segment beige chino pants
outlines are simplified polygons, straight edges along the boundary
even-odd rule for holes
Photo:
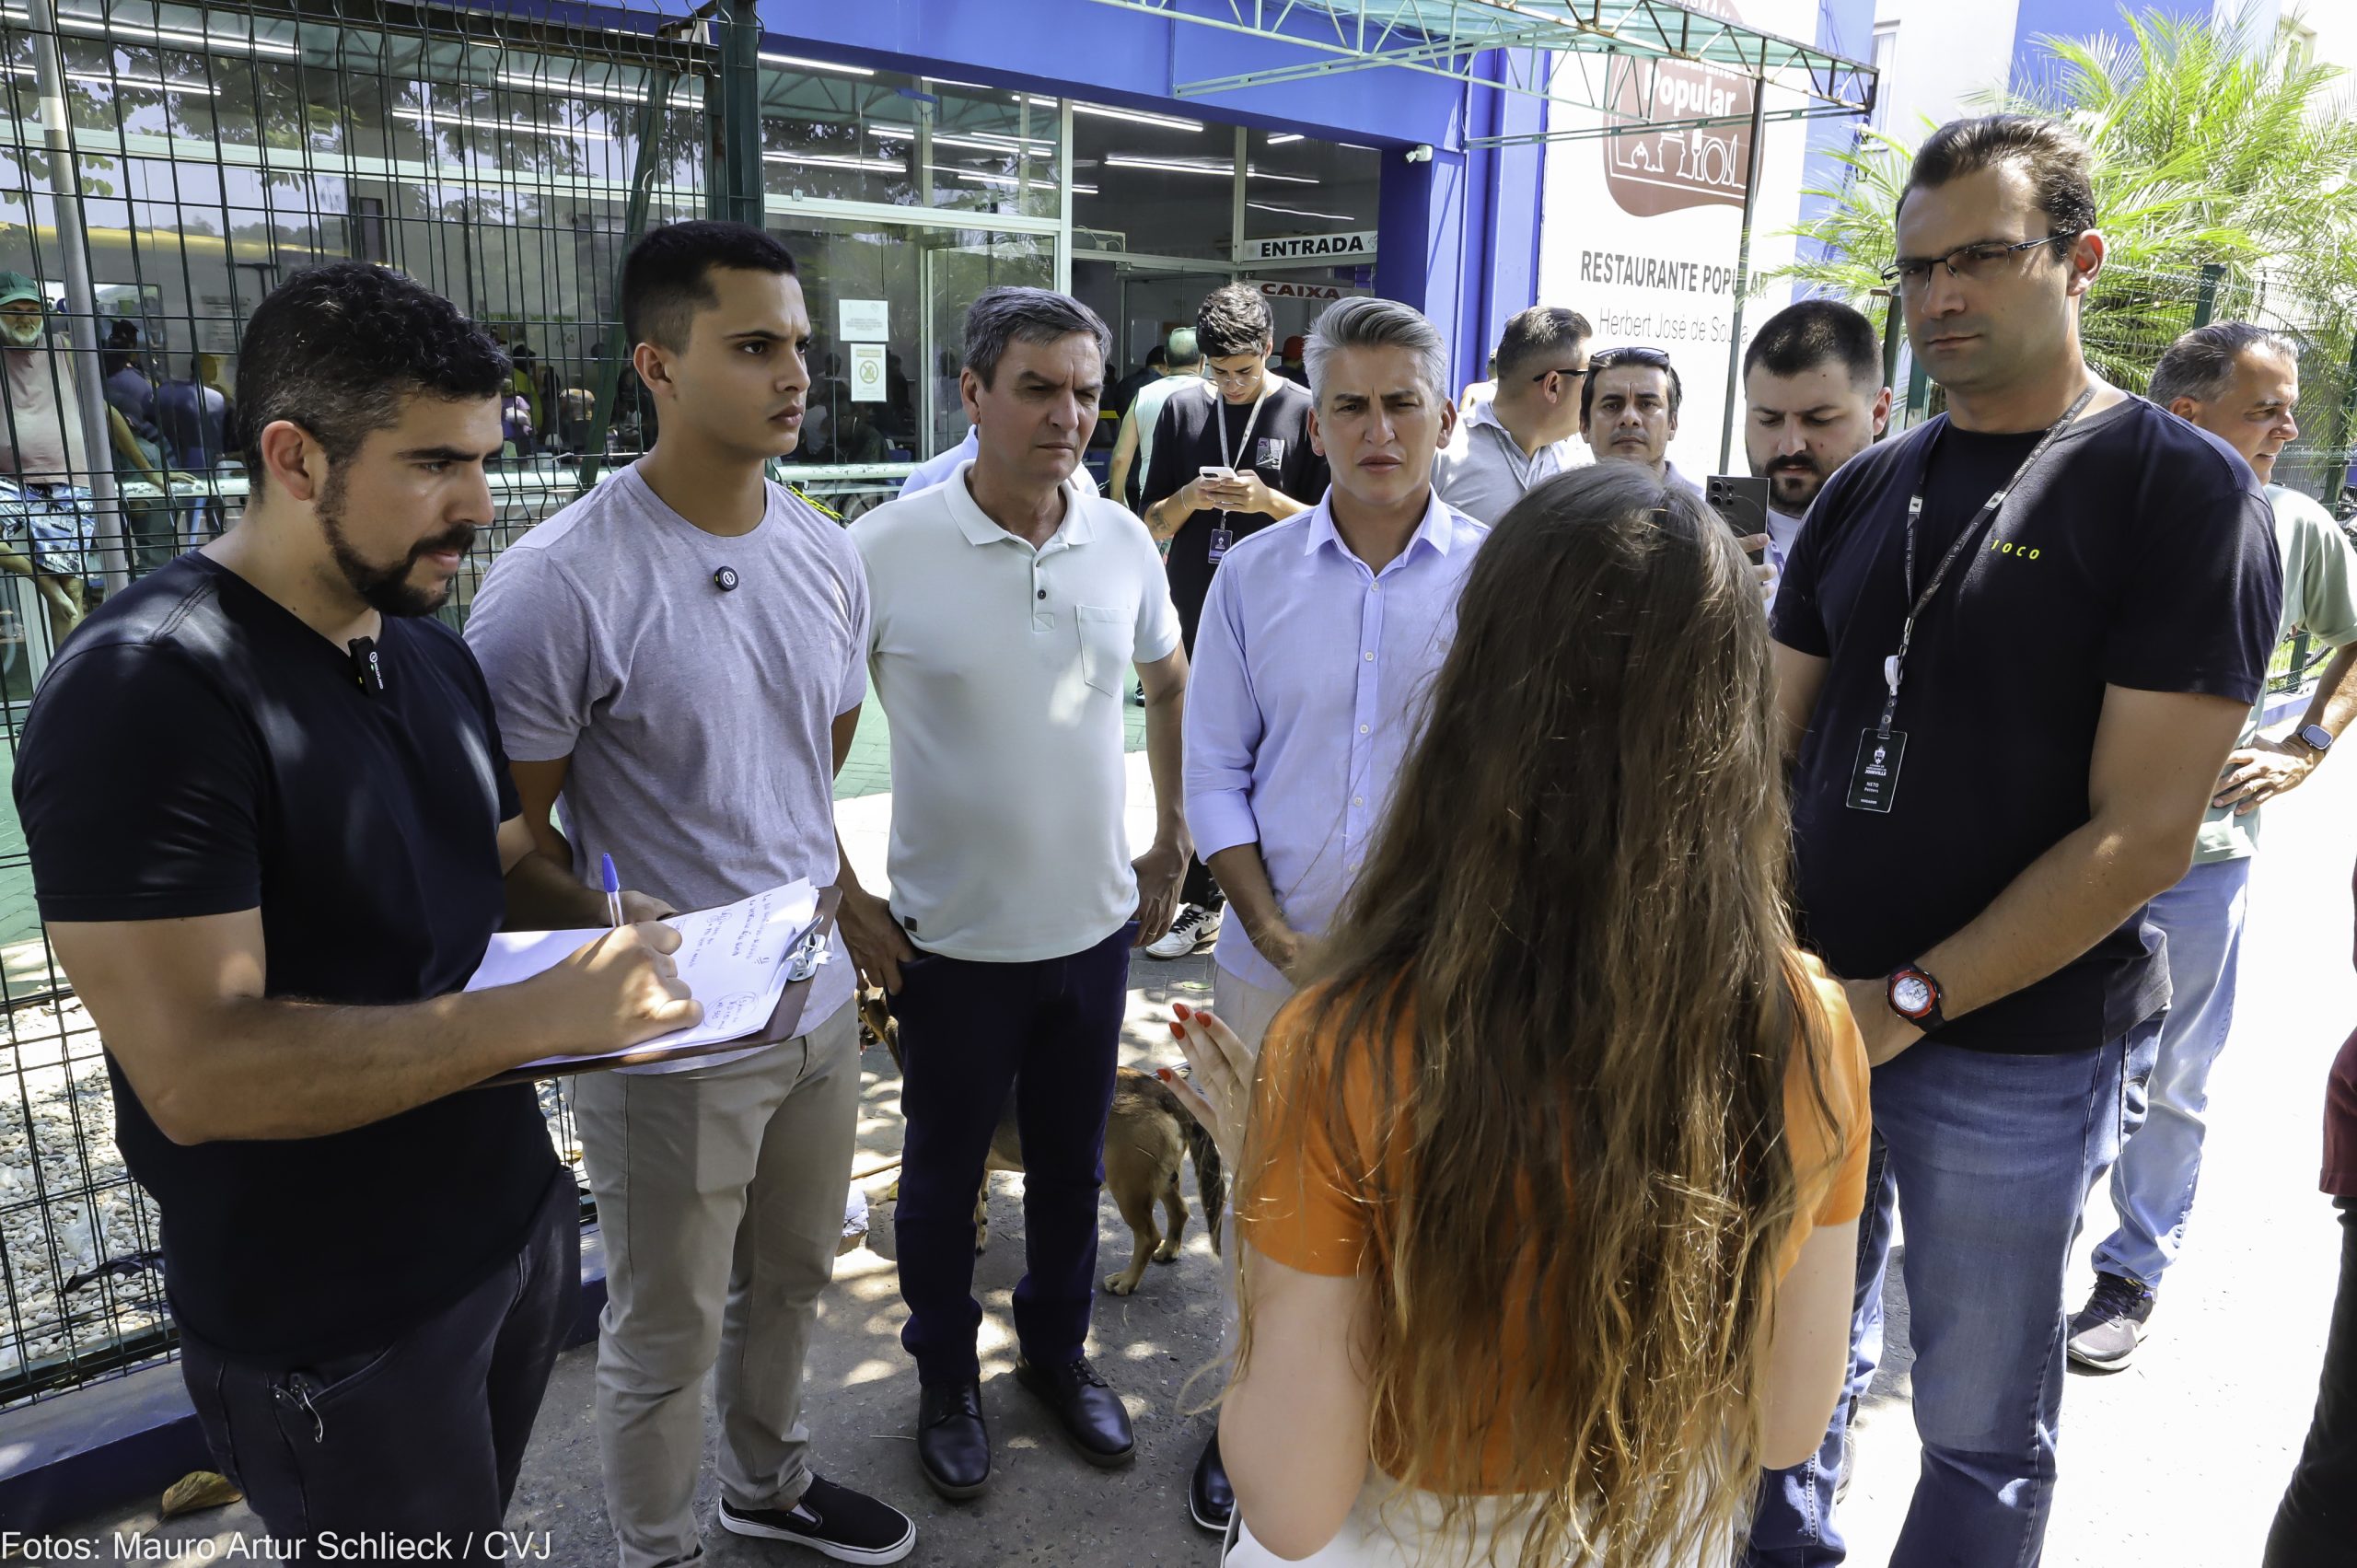
[[[716,1461],[724,1497],[739,1509],[792,1508],[809,1483],[809,1434],[800,1417],[803,1366],[820,1293],[830,1279],[842,1230],[861,1091],[855,1007],[847,1003],[815,1031],[722,1066],[662,1074],[587,1074],[575,1079],[572,1098],[598,1214],[609,1283],[598,1346],[596,1412],[608,1513],[618,1540],[621,1568],[672,1568],[702,1554],[694,1500],[703,1446],[702,1385],[713,1371],[721,1433]]]

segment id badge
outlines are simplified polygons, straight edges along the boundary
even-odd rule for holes
[[[1907,733],[1894,730],[1886,735],[1875,726],[1864,728],[1846,802],[1850,808],[1884,814],[1892,811],[1898,775],[1907,740]]]
[[[1225,526],[1215,526],[1210,533],[1208,552],[1209,563],[1216,567],[1234,542],[1234,532]]]

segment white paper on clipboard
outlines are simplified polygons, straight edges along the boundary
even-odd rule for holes
[[[767,1024],[790,980],[790,960],[817,921],[819,895],[807,879],[799,879],[723,907],[679,915],[664,922],[681,933],[682,944],[674,956],[681,980],[705,1010],[700,1024],[630,1047],[631,1051],[719,1043],[755,1034]],[[472,992],[529,980],[553,967],[604,933],[591,930],[498,934],[465,990]],[[524,1064],[527,1068],[555,1070],[621,1051],[550,1057]]]

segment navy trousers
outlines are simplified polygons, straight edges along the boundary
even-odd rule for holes
[[[903,987],[893,1001],[903,1060],[904,1150],[894,1225],[901,1290],[911,1313],[901,1338],[925,1386],[957,1385],[979,1378],[976,1336],[981,1313],[971,1294],[974,1260],[973,1209],[993,1133],[1013,1088],[1024,1156],[1026,1274],[1014,1295],[1015,1327],[1025,1359],[1046,1367],[1083,1354],[1095,1293],[1103,1145],[1124,1011],[1133,923],[1084,951],[1056,958],[1014,963],[978,962],[924,954],[902,965]]]

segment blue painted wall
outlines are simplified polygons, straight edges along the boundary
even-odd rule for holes
[[[1814,42],[1818,47],[1850,59],[1871,64],[1873,58],[1875,10],[1874,0],[1820,0]],[[1839,189],[1846,170],[1830,155],[1852,148],[1864,118],[1829,118],[1806,122],[1807,145],[1803,180],[1804,189]],[[1822,197],[1804,197],[1801,208],[1802,222],[1821,215],[1835,203]],[[1766,303],[1771,310],[1789,301],[1789,296],[1772,296]],[[1822,258],[1826,247],[1805,243],[1803,249]]]

